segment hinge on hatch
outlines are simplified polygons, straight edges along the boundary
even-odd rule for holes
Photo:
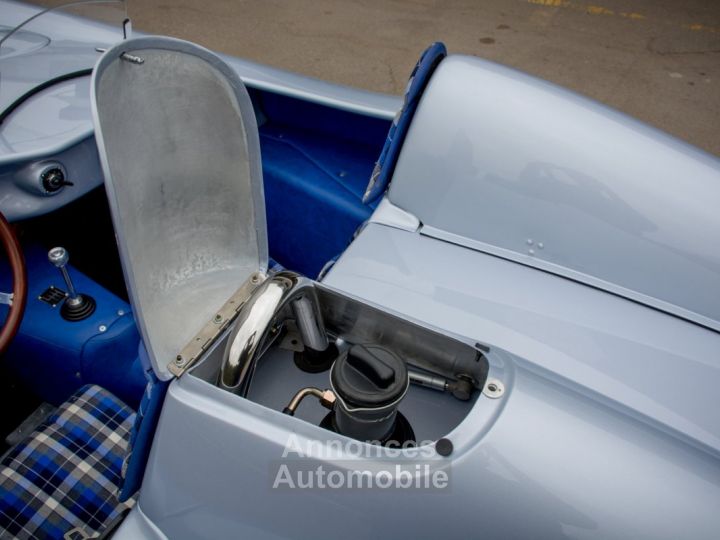
[[[186,370],[190,368],[236,318],[240,310],[255,289],[268,277],[260,272],[254,272],[228,300],[180,352],[173,361],[168,364],[169,371],[177,377],[181,376]]]

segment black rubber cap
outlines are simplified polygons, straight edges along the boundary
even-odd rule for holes
[[[447,457],[452,453],[454,448],[452,443],[449,439],[445,438],[440,438],[435,444],[435,448],[437,453],[441,456]]]
[[[317,351],[305,346],[304,351],[296,351],[294,354],[294,364],[301,370],[308,373],[320,373],[328,370],[339,354],[336,346],[332,343],[328,345],[325,351]]]
[[[366,408],[382,407],[391,403],[401,397],[406,390],[409,383],[407,368],[404,362],[397,356],[389,350],[375,346],[354,345],[336,360],[331,375],[333,387],[347,404],[355,407]]]

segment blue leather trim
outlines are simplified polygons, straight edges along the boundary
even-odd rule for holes
[[[410,77],[403,106],[390,127],[385,143],[372,174],[366,191],[363,197],[363,203],[368,204],[376,202],[386,190],[389,184],[406,135],[421,97],[432,75],[439,64],[448,55],[445,45],[440,42],[435,42],[423,52]]]

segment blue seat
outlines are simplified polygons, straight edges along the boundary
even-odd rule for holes
[[[135,418],[135,412],[109,392],[95,385],[88,385],[81,388],[20,444],[13,448],[0,462],[0,538],[40,539],[89,538],[99,535],[111,522],[133,506],[134,498],[119,502],[118,491],[122,484],[122,468]]]

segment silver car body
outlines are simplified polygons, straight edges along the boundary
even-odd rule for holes
[[[302,441],[324,440],[325,430],[224,391],[189,373],[171,382],[138,501],[115,538],[289,538],[330,537],[649,538],[715,538],[720,528],[720,343],[719,326],[720,264],[716,247],[720,236],[720,221],[713,210],[720,201],[720,161],[622,115],[542,81],[478,59],[451,56],[438,67],[414,118],[387,195],[320,285],[488,350],[491,377],[503,382],[505,392],[499,400],[481,396],[464,420],[448,434],[455,448],[445,465],[453,476],[449,494],[383,491],[283,493],[270,489],[267,471],[282,456],[290,433]],[[352,90],[237,60],[227,61],[246,84],[369,115],[390,118],[401,103],[395,98]],[[2,156],[2,185],[21,186],[20,171],[84,144],[94,149],[88,98],[86,119],[79,119],[72,138],[19,153],[10,148]],[[20,213],[19,197],[32,216],[53,209],[26,189],[2,192],[1,210]],[[83,28],[86,22],[68,18],[63,23]],[[346,456],[339,454],[327,461],[342,463]]]

